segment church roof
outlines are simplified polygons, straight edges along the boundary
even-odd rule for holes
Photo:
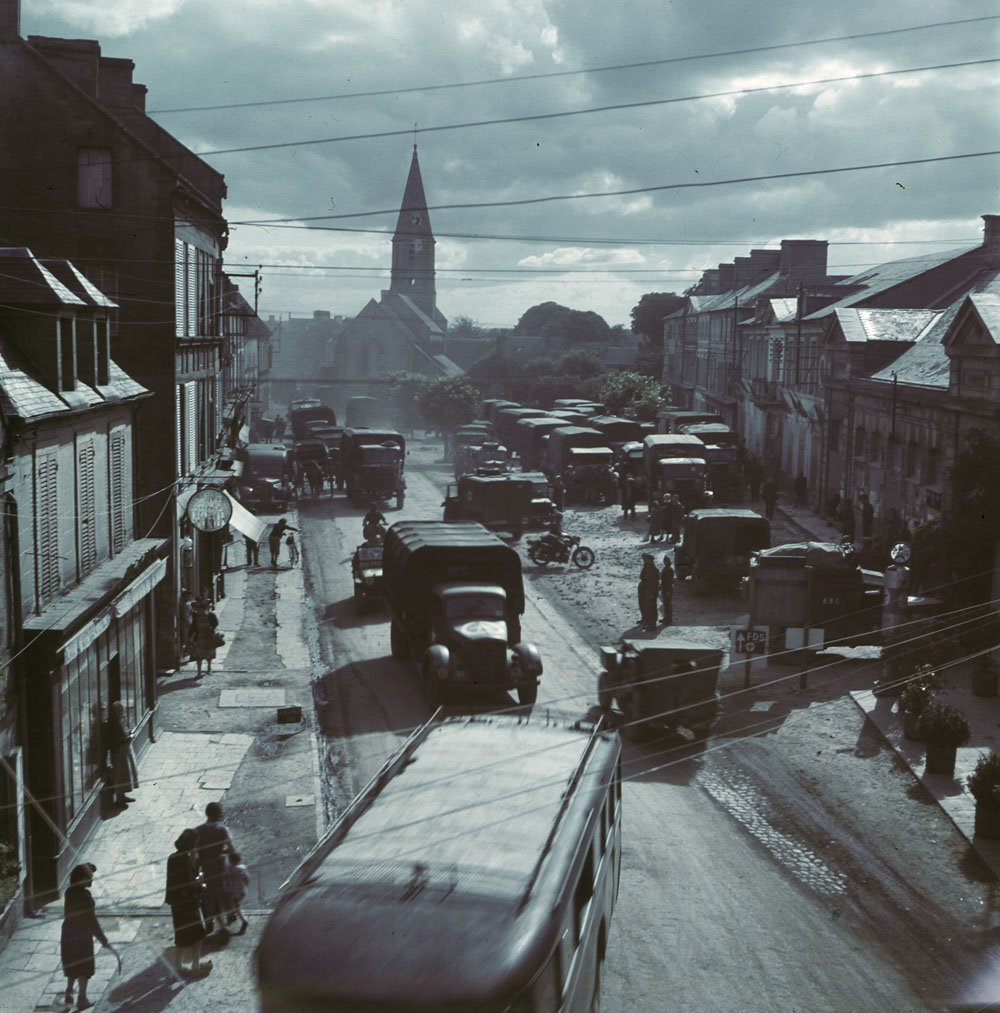
[[[433,240],[418,159],[416,146],[415,144],[395,233],[396,237],[425,237]]]

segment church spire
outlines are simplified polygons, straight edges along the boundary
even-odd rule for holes
[[[436,312],[436,301],[434,269],[434,238],[431,230],[415,143],[395,233],[392,241],[393,247],[390,290],[409,297],[424,313],[433,319]]]

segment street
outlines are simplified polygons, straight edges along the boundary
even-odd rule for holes
[[[995,914],[989,875],[945,816],[933,805],[847,695],[848,690],[870,685],[875,675],[870,651],[821,657],[801,691],[798,670],[773,664],[754,669],[752,688],[744,691],[742,664],[724,673],[720,686],[725,703],[713,736],[702,749],[675,734],[625,748],[623,870],[602,985],[603,1008],[610,1010],[710,1009],[936,1010],[949,1003],[988,947]],[[304,557],[325,675],[316,685],[317,721],[328,818],[336,815],[410,730],[431,714],[412,668],[389,657],[387,612],[356,616],[348,558],[360,539],[360,513],[339,497],[299,505]],[[644,522],[621,523],[618,509],[568,511],[563,525],[598,552],[593,570],[525,565],[527,602],[522,631],[540,647],[545,666],[537,706],[596,716],[597,646],[636,632],[635,587]],[[386,518],[439,518],[449,467],[440,462],[440,445],[415,440],[408,458],[406,507]],[[681,583],[675,595],[675,623],[724,629],[741,621],[746,606],[738,596],[696,597]],[[774,542],[793,537],[776,525]],[[507,697],[486,704],[510,707]]]

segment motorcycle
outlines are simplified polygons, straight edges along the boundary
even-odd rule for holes
[[[580,544],[580,536],[550,533],[537,539],[530,540],[527,549],[529,557],[536,565],[543,566],[550,562],[559,563],[571,562],[581,569],[589,569],[595,561],[595,552],[590,548]]]
[[[379,545],[383,544],[387,529],[383,522],[379,521],[375,522],[370,522],[364,525],[362,535],[365,543],[371,545]]]

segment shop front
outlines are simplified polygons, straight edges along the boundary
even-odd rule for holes
[[[26,648],[22,673],[26,704],[26,767],[29,811],[31,884],[36,895],[60,889],[70,869],[82,859],[81,850],[101,817],[107,747],[106,726],[110,704],[120,699],[137,756],[155,736],[156,682],[154,591],[166,574],[165,541],[144,538],[133,542],[120,554],[104,564],[59,601],[24,622]]]

